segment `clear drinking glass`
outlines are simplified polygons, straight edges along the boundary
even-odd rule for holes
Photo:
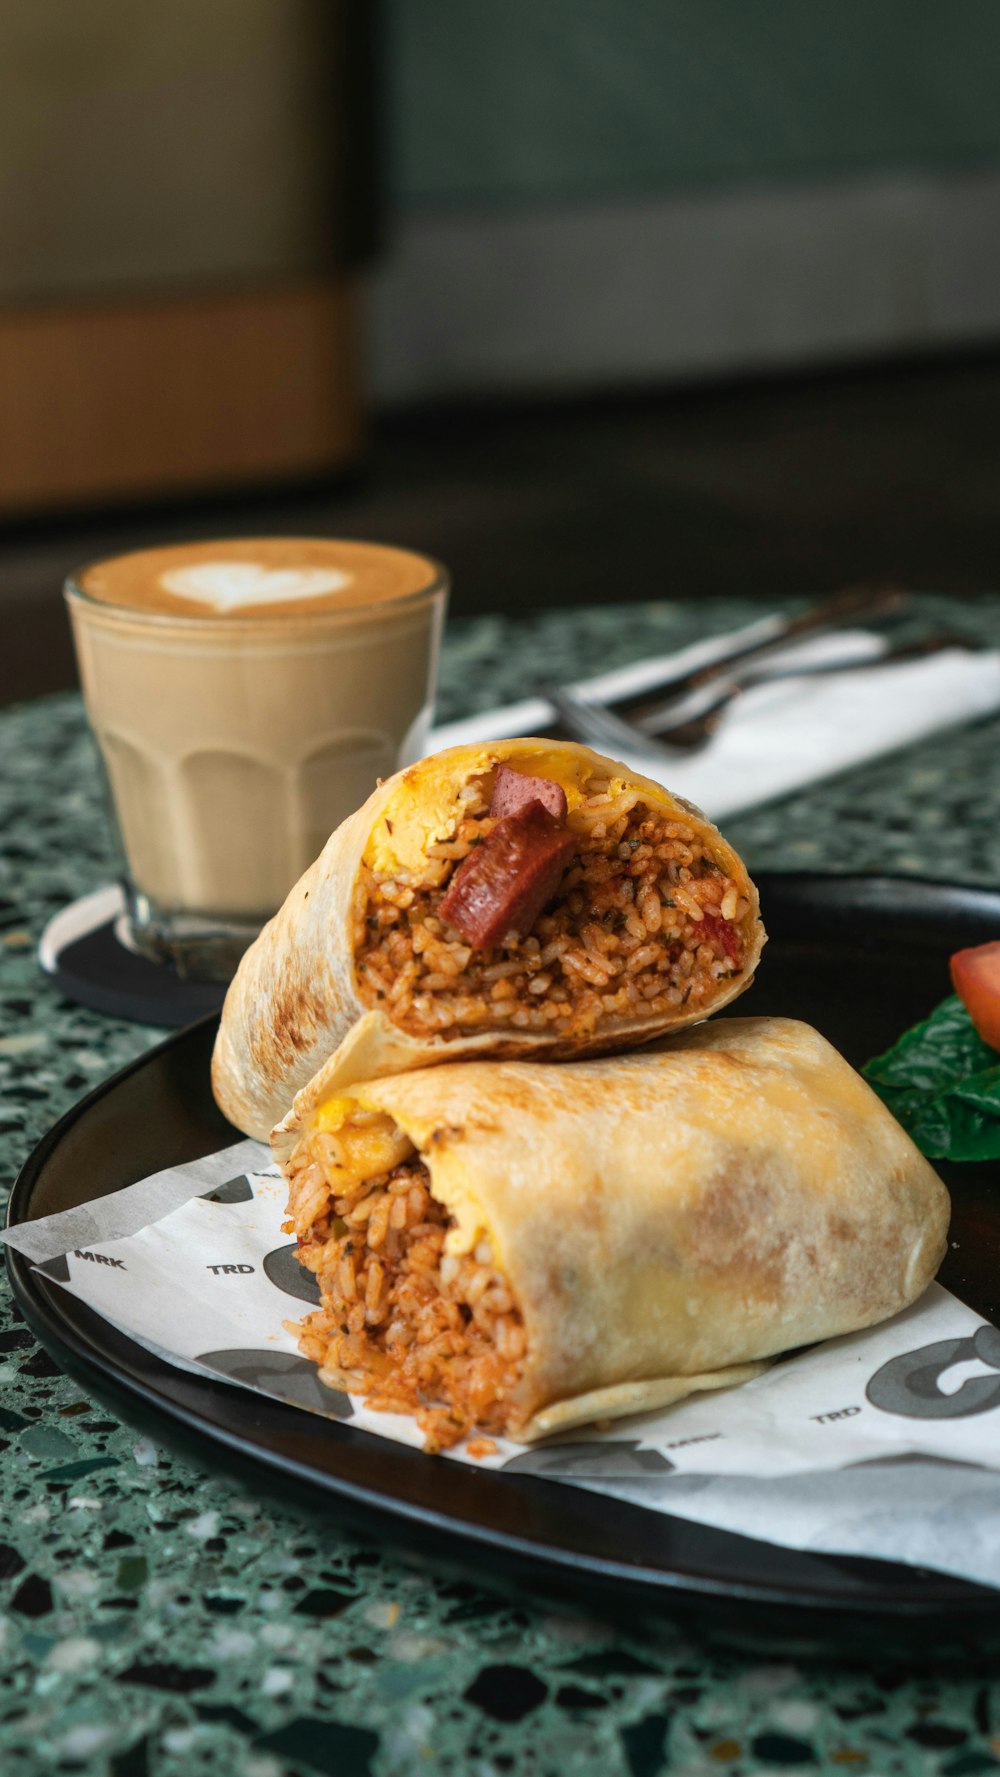
[[[103,760],[121,860],[130,934],[137,949],[191,977],[226,980],[246,947],[323,846],[334,827],[361,803],[381,778],[423,755],[431,720],[440,637],[449,585],[447,571],[429,558],[408,558],[426,566],[426,583],[400,595],[334,608],[257,611],[252,605],[235,615],[192,606],[192,614],[108,602],[86,590],[92,568],[71,576],[65,587],[87,711]]]

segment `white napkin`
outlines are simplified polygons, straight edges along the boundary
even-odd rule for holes
[[[624,757],[629,767],[663,782],[717,819],[770,800],[911,743],[939,729],[986,717],[1000,708],[1000,651],[975,652],[957,647],[925,658],[783,680],[749,689],[727,711],[713,740],[701,751],[664,760],[639,748]],[[674,672],[689,671],[716,659],[735,640],[754,642],[769,639],[780,621],[769,616],[732,635],[605,673],[571,687],[583,699],[605,700],[648,690]],[[537,697],[436,728],[430,736],[430,750],[544,730],[554,719],[546,700]],[[774,669],[839,660],[870,661],[886,650],[885,638],[863,631],[847,631],[798,644],[768,662]]]

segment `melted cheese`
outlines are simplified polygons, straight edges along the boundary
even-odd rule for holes
[[[540,739],[527,739],[459,748],[425,759],[401,774],[392,796],[376,820],[364,854],[365,863],[382,876],[401,871],[420,879],[428,845],[451,838],[462,815],[459,791],[475,778],[482,777],[487,793],[500,763],[525,774],[544,777],[559,784],[566,794],[569,813],[584,799],[585,786],[607,763],[587,748]],[[669,804],[672,800],[663,788],[642,777],[620,774],[609,776],[612,797],[631,785],[640,786],[649,800]]]
[[[347,1196],[368,1180],[417,1155],[428,1168],[431,1193],[453,1218],[445,1239],[445,1252],[460,1257],[474,1250],[479,1240],[490,1233],[479,1203],[474,1179],[467,1176],[459,1146],[430,1133],[415,1130],[416,1141],[404,1133],[391,1114],[358,1097],[334,1096],[317,1106],[310,1118],[306,1138],[318,1132],[334,1135],[342,1158],[336,1170],[337,1195]],[[377,1120],[359,1124],[353,1120],[357,1111],[378,1112]]]
[[[313,1131],[334,1134],[343,1158],[337,1169],[338,1194],[346,1196],[368,1179],[390,1171],[414,1153],[414,1144],[398,1127],[388,1114],[382,1113],[375,1122],[355,1123],[352,1114],[365,1108],[359,1100],[341,1097],[329,1100],[317,1109],[312,1120]]]
[[[337,1097],[328,1100],[316,1108],[312,1118],[312,1126],[315,1131],[337,1133],[345,1121],[358,1106],[360,1101],[351,1098]]]

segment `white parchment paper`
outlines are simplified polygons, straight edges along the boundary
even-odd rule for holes
[[[882,1557],[944,1570],[1000,1588],[1000,1333],[935,1283],[918,1304],[881,1326],[793,1354],[744,1387],[699,1395],[670,1408],[530,1447],[499,1439],[497,1452],[474,1465],[535,1474],[788,1547]],[[421,1440],[407,1417],[373,1413],[358,1399],[324,1388],[285,1322],[300,1320],[317,1300],[315,1281],[296,1260],[294,1240],[282,1232],[286,1191],[265,1147],[246,1141],[82,1207],[8,1230],[2,1237],[54,1281],[168,1361],[351,1425],[373,1436],[419,1445]],[[445,1459],[472,1462],[461,1445]]]

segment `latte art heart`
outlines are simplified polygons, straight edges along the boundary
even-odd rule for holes
[[[165,590],[177,596],[210,606],[220,613],[246,607],[294,602],[339,592],[350,584],[353,575],[332,567],[270,568],[260,563],[230,560],[215,560],[172,569],[161,574],[160,583]]]

